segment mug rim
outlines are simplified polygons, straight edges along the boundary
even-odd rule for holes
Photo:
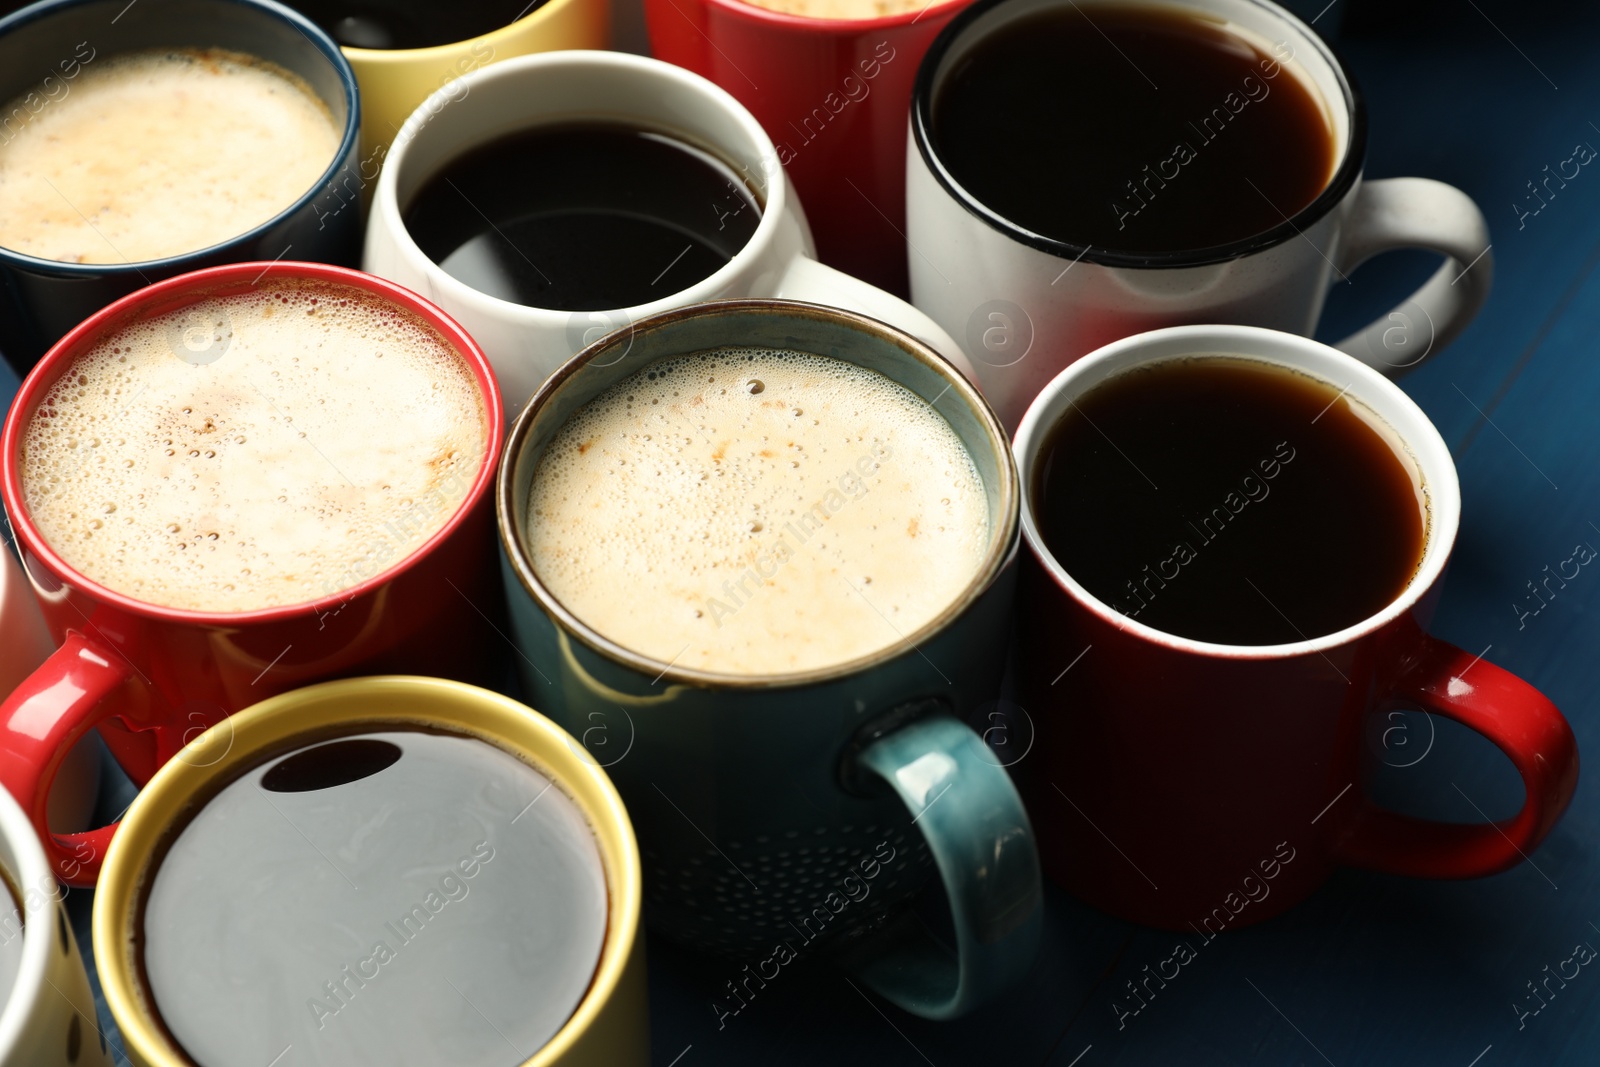
[[[853,31],[878,31],[910,26],[931,15],[936,18],[942,13],[961,7],[965,0],[934,0],[920,8],[872,18],[860,19],[814,17],[776,11],[745,0],[700,0],[705,4],[731,14],[746,17],[749,21],[769,24],[792,30],[812,29],[829,34],[844,36],[853,35]]]
[[[431,302],[393,282],[356,270],[318,262],[283,261],[225,264],[175,276],[134,291],[97,311],[50,347],[20,385],[0,431],[0,498],[20,546],[65,585],[133,616],[181,625],[235,627],[304,617],[368,594],[395,580],[432,552],[466,522],[469,513],[491,489],[505,423],[500,391],[489,359],[464,328]],[[232,295],[252,287],[269,273],[295,280],[347,286],[403,308],[435,329],[474,374],[484,408],[484,455],[461,503],[435,533],[392,565],[357,583],[309,600],[236,612],[201,611],[168,607],[133,597],[88,578],[65,560],[36,527],[23,496],[21,464],[16,460],[28,425],[41,400],[75,358],[104,335],[142,317],[173,311],[215,295]]]
[[[136,960],[138,950],[127,933],[146,903],[143,886],[154,849],[187,814],[187,801],[225,778],[230,781],[287,752],[284,744],[302,736],[307,745],[382,728],[438,728],[490,744],[546,775],[580,809],[603,866],[608,897],[605,935],[589,986],[569,1017],[546,1043],[519,1064],[523,1067],[554,1067],[624,993],[623,982],[642,945],[642,866],[632,822],[610,776],[581,745],[546,716],[503,694],[447,679],[419,676],[381,675],[324,682],[279,694],[239,711],[189,744],[195,748],[214,743],[216,731],[227,730],[228,751],[208,764],[190,763],[178,752],[139,790],[107,852],[92,913],[93,944],[106,1000],[129,1046],[153,1067],[194,1067],[194,1061],[166,1031]]]
[[[1282,18],[1298,33],[1304,44],[1319,51],[1342,88],[1349,125],[1343,157],[1315,199],[1281,222],[1258,233],[1200,249],[1143,253],[1114,252],[1051,237],[1033,231],[992,209],[966,190],[944,164],[934,146],[932,107],[937,67],[964,32],[990,10],[1018,0],[976,0],[945,26],[921,60],[913,86],[910,119],[911,136],[924,165],[946,195],[979,220],[1006,237],[1051,256],[1113,268],[1150,269],[1180,269],[1218,265],[1281,245],[1322,220],[1344,201],[1358,183],[1364,167],[1367,139],[1367,117],[1364,97],[1352,73],[1330,45],[1296,15],[1271,0],[1243,0]],[[1191,11],[1199,6],[1192,0],[1160,0],[1160,5]],[[1053,3],[1039,10],[1059,8],[1062,3]]]
[[[14,798],[0,787],[0,835],[8,841],[16,855],[18,869],[10,872],[17,884],[13,887],[22,897],[15,902],[23,920],[22,956],[12,989],[0,1009],[0,1059],[8,1058],[25,1036],[34,1017],[48,981],[50,957],[53,941],[48,912],[43,908],[29,910],[28,901],[42,885],[61,892],[31,821]],[[60,895],[49,895],[52,911],[59,907]],[[64,913],[58,915],[57,922],[66,922]],[[6,888],[0,888],[0,897],[7,894]]]
[[[579,0],[538,0],[535,4],[522,15],[509,22],[483,33],[439,44],[405,48],[373,48],[343,45],[335,42],[352,64],[357,61],[374,67],[414,62],[429,61],[464,48],[483,43],[492,45],[503,41],[514,33],[522,32],[527,28],[523,24],[538,17],[542,12]]]
[[[871,669],[914,650],[954,623],[988,591],[1014,556],[1019,545],[1021,484],[1006,434],[994,412],[973,385],[939,353],[916,338],[882,322],[857,313],[818,304],[774,298],[755,298],[703,302],[661,312],[602,337],[573,356],[543,383],[518,414],[501,455],[496,487],[496,520],[503,552],[523,590],[560,630],[598,654],[633,671],[699,689],[750,690],[797,688],[833,681]],[[538,412],[556,397],[565,384],[616,344],[631,344],[636,331],[670,328],[680,321],[719,317],[738,312],[827,321],[865,333],[901,350],[908,358],[929,367],[947,381],[948,389],[978,416],[1002,474],[997,491],[1000,525],[992,530],[981,566],[961,593],[925,624],[871,655],[791,673],[741,674],[705,671],[667,663],[621,645],[579,619],[541,582],[517,533],[516,496],[519,483],[532,480],[532,472],[522,478],[522,455]],[[703,349],[660,356],[666,360]]]
[[[651,57],[598,49],[560,49],[511,57],[482,66],[436,89],[414,110],[401,131],[417,116],[431,111],[431,119],[388,150],[375,191],[368,226],[367,247],[374,227],[383,227],[399,254],[418,268],[425,279],[452,300],[477,313],[524,328],[556,328],[579,316],[602,316],[629,324],[725,290],[738,272],[771,247],[789,209],[786,177],[773,142],[751,113],[722,87],[687,69]],[[755,231],[729,261],[702,280],[647,303],[586,311],[570,311],[522,304],[485,293],[449,274],[419,247],[403,219],[397,191],[400,173],[421,132],[450,107],[468,103],[476,87],[494,80],[515,80],[525,71],[564,67],[618,68],[649,77],[674,81],[702,95],[735,121],[760,152],[764,201]],[[430,177],[461,156],[492,142],[492,138],[478,140],[437,163]],[[499,135],[551,125],[564,120],[542,118],[516,125]],[[639,120],[630,113],[609,120],[655,127],[654,121]],[[729,163],[721,146],[699,145]],[[455,98],[456,86],[465,86],[467,91]],[[674,136],[683,137],[681,130],[667,130]],[[441,97],[443,101],[437,109],[430,106]]]
[[[1150,644],[1203,657],[1245,661],[1281,659],[1328,652],[1378,631],[1413,609],[1438,584],[1452,553],[1459,528],[1460,494],[1458,475],[1447,444],[1422,408],[1393,382],[1356,359],[1310,338],[1256,326],[1206,324],[1168,327],[1136,334],[1107,344],[1068,365],[1052,379],[1030,405],[1017,431],[1014,447],[1022,483],[1021,524],[1027,547],[1054,585],[1103,624]],[[1404,588],[1376,612],[1335,632],[1291,642],[1251,645],[1207,641],[1175,635],[1124,614],[1092,594],[1062,566],[1041,536],[1032,501],[1033,474],[1044,439],[1060,418],[1064,404],[1115,376],[1136,368],[1180,359],[1211,356],[1238,358],[1271,365],[1338,387],[1324,372],[1306,367],[1304,360],[1338,365],[1353,381],[1344,391],[1379,417],[1413,456],[1429,506],[1424,545],[1415,571]],[[1368,399],[1376,392],[1404,412],[1409,425],[1398,426]],[[1125,358],[1129,360],[1080,390],[1079,380]],[[1158,351],[1143,358],[1127,358],[1143,349],[1159,349],[1177,343],[1184,351]]]
[[[352,158],[359,135],[361,120],[359,91],[351,64],[331,37],[301,13],[275,0],[202,0],[209,4],[231,3],[258,9],[290,23],[333,67],[342,85],[347,111],[339,144],[330,162],[318,178],[290,204],[260,224],[203,248],[155,259],[99,264],[68,262],[32,256],[0,245],[0,264],[49,276],[89,279],[107,277],[143,276],[146,269],[165,273],[201,263],[231,248],[243,248],[305,209],[321,196]],[[18,27],[51,16],[68,9],[101,3],[105,0],[39,0],[0,19],[0,40]],[[251,52],[252,58],[265,61],[263,57]]]

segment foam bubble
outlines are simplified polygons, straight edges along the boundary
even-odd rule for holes
[[[527,544],[536,573],[564,605],[601,634],[652,658],[720,674],[790,673],[852,660],[893,644],[931,620],[960,594],[978,571],[989,543],[986,494],[980,475],[955,432],[931,406],[900,385],[875,372],[832,358],[790,351],[728,348],[663,361],[607,390],[574,415],[554,436],[543,454],[529,495]]]
[[[326,106],[299,77],[272,64],[238,53],[214,50],[146,50],[89,62],[70,82],[53,78],[0,109],[0,246],[55,261],[95,263],[142,262],[211,247],[268,221],[312,188],[335,157],[342,131]]]
[[[473,372],[433,328],[411,314],[343,285],[270,281],[245,294],[212,299],[126,327],[80,357],[44,396],[25,433],[21,450],[23,494],[30,514],[47,542],[72,566],[96,582],[143,601],[193,611],[238,611],[311,601],[349,588],[397,563],[450,520],[481,467],[487,446],[485,408]]]

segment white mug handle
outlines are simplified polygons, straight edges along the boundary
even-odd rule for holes
[[[1489,294],[1493,272],[1487,223],[1475,202],[1457,188],[1435,180],[1405,177],[1366,182],[1359,188],[1345,225],[1337,269],[1346,276],[1368,258],[1387,250],[1416,247],[1443,253],[1448,259],[1407,301],[1335,346],[1390,377],[1415,366],[1450,343],[1477,314]]]
[[[920,310],[889,293],[800,253],[793,258],[784,272],[771,296],[826,305],[866,315],[912,335],[943,355],[975,388],[978,380],[964,352],[945,330]]]

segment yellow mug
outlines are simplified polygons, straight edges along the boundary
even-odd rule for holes
[[[523,1067],[647,1067],[649,1055],[647,990],[641,921],[641,870],[636,841],[624,806],[604,771],[575,740],[543,716],[510,698],[465,684],[434,678],[390,676],[333,681],[285,693],[244,709],[193,740],[152,778],[125,815],[105,860],[94,904],[93,942],[105,999],[123,1034],[127,1056],[138,1067],[197,1067],[160,1016],[143,956],[148,937],[144,922],[156,869],[198,808],[217,800],[227,786],[271,763],[273,773],[299,756],[273,763],[279,757],[325,741],[390,731],[414,731],[483,741],[540,772],[564,793],[593,835],[608,897],[601,948],[593,976],[571,1014],[547,1042],[524,1061]],[[215,1026],[226,1029],[239,1021],[218,1016]]]
[[[495,30],[466,40],[431,47],[386,49],[341,46],[358,80],[362,114],[361,138],[362,178],[369,183],[391,142],[418,106],[433,93],[446,87],[462,75],[494,61],[537,52],[565,49],[605,49],[609,43],[610,0],[543,0],[524,15]]]

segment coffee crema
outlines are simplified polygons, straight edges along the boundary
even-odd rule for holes
[[[884,18],[923,10],[938,4],[941,0],[743,0],[751,5],[785,14],[820,19],[865,20]]]
[[[510,1067],[531,1056],[563,1027],[591,985],[605,941],[610,904],[601,851],[583,812],[554,779],[492,744],[473,738],[395,728],[314,744],[260,764],[194,808],[147,879],[138,948],[153,1008],[194,1062],[209,1067],[260,1067],[291,1045],[294,1064],[329,1067],[360,1063]]]
[[[298,76],[264,60],[219,48],[136,51],[86,64],[64,94],[33,113],[11,100],[0,114],[22,116],[20,125],[0,148],[0,246],[40,259],[98,264],[137,263],[198,251],[227,241],[273,219],[313,188],[335,157],[343,132],[326,105]]]
[[[186,611],[237,612],[312,601],[354,586],[398,562],[435,534],[456,512],[481,468],[488,445],[485,403],[471,367],[432,326],[405,310],[345,285],[273,281],[269,278],[250,292],[214,298],[127,326],[85,351],[46,393],[24,431],[20,457],[23,498],[40,535],[71,566],[99,584],[147,603]]]
[[[664,360],[600,393],[555,433],[541,456],[528,496],[526,542],[533,568],[557,600],[604,637],[665,663],[716,673],[751,675],[792,673],[845,663],[887,648],[931,621],[971,584],[989,548],[987,497],[981,477],[957,434],[927,402],[883,375],[831,357],[759,348],[726,348]]]

